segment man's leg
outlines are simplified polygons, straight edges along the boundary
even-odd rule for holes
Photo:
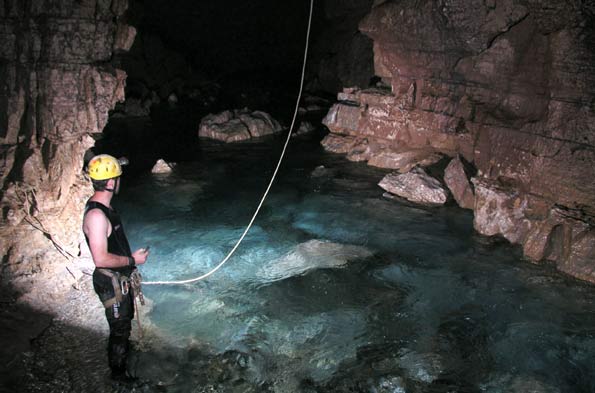
[[[130,346],[129,341],[131,326],[131,321],[128,319],[117,319],[110,322],[110,335],[108,341],[108,355],[109,365],[112,371],[112,377],[115,378],[126,376],[127,366],[127,360]]]
[[[127,372],[127,361],[130,348],[130,344],[129,339],[131,331],[131,321],[134,315],[134,307],[132,302],[132,298],[129,293],[122,301],[119,306],[119,315],[116,319],[113,312],[113,307],[106,309],[106,315],[110,329],[110,335],[108,341],[108,355],[109,365],[112,371],[112,378],[119,380],[126,380],[130,379]]]

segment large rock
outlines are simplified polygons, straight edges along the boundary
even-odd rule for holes
[[[453,158],[445,169],[444,174],[444,181],[456,201],[460,207],[468,209],[473,209],[475,205],[475,198],[473,189],[468,177],[467,176],[464,165],[459,156]]]
[[[171,173],[176,165],[175,163],[169,163],[162,159],[159,159],[154,165],[152,169],[151,168],[151,173],[156,174],[166,174]]]
[[[444,189],[439,181],[426,174],[422,168],[418,167],[405,174],[393,173],[388,174],[380,181],[379,186],[389,192],[416,203],[441,205],[447,201],[448,196],[448,192]]]
[[[251,112],[245,109],[243,110],[226,111],[216,114],[210,114],[203,118],[200,124],[198,134],[199,137],[214,139],[228,143],[241,141],[273,134],[282,131],[282,126],[267,113],[259,111]]]
[[[473,180],[475,188],[476,204],[474,219],[474,227],[480,233],[488,236],[501,235],[514,244],[524,241],[531,226],[530,220],[526,217],[524,213],[528,206],[529,202],[522,194],[515,190],[507,187],[502,187],[474,178]]]

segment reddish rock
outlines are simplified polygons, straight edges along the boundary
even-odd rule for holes
[[[345,89],[324,122],[331,132],[386,145],[393,152],[426,148],[451,156],[459,155],[479,169],[475,179],[475,228],[485,235],[501,235],[514,243],[522,244],[526,254],[532,260],[553,260],[564,272],[595,282],[589,274],[589,261],[592,224],[595,220],[595,173],[595,112],[592,103],[595,98],[595,30],[589,19],[593,14],[587,3],[555,0],[546,3],[509,0],[494,2],[455,0],[444,2],[406,0],[397,2],[377,2],[360,24],[360,30],[373,39],[375,73],[389,89]],[[453,186],[451,175],[445,176],[459,203],[467,207],[473,206],[465,185]],[[554,205],[564,210],[580,212],[581,219],[559,221]],[[368,152],[369,163],[382,159]],[[386,150],[378,150],[378,155],[386,155]],[[580,230],[579,221],[588,227]]]
[[[387,175],[380,181],[379,186],[385,190],[391,193],[416,203],[441,205],[445,203],[449,194],[442,186],[439,181],[426,174],[422,168],[415,168],[407,174],[392,173]]]
[[[518,192],[513,189],[496,185],[474,177],[473,181],[475,188],[475,204],[474,227],[479,233],[489,236],[497,235],[501,235],[512,243],[523,243],[531,226],[530,220],[525,217],[524,210],[527,205],[527,200]]]
[[[260,111],[251,112],[247,110],[236,110],[234,111],[225,111],[218,114],[211,114],[204,117],[199,126],[198,136],[222,141],[228,143],[242,141],[276,133],[282,130],[281,125],[268,114]]]
[[[595,230],[593,226],[583,225],[582,230],[574,234],[570,248],[568,257],[564,259],[557,265],[560,270],[583,280],[595,282],[595,268],[594,264],[595,258]]]
[[[403,152],[393,151],[382,151],[373,155],[369,159],[368,164],[372,166],[396,170],[400,173],[408,173],[414,166],[419,166],[423,167],[431,165],[438,162],[443,157],[440,155],[435,153],[434,151],[422,149],[423,150],[408,150]]]
[[[445,183],[449,189],[458,205],[463,208],[469,209],[473,209],[475,205],[475,198],[473,190],[464,168],[464,166],[460,158],[457,156],[450,161],[444,172],[444,179]]]
[[[354,147],[361,141],[354,137],[348,136],[344,136],[333,134],[328,134],[321,142],[321,143],[327,151],[334,153],[347,153],[352,151]]]

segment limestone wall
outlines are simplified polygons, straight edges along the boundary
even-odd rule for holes
[[[93,135],[101,132],[108,121],[108,112],[118,100],[124,100],[125,73],[111,66],[114,53],[128,50],[134,39],[135,30],[122,22],[128,0],[1,0],[0,5],[0,150],[1,227],[0,252],[3,256],[1,276],[3,282],[26,291],[33,275],[45,269],[56,256],[62,254],[62,262],[77,254],[83,204],[91,190],[82,176],[83,154],[94,142]]]
[[[389,168],[396,160],[378,159],[407,151],[463,157],[478,170],[472,183],[475,193],[475,228],[482,234],[503,236],[512,242],[523,245],[526,256],[533,261],[553,261],[559,269],[584,280],[595,281],[595,121],[595,3],[580,1],[463,0],[423,1],[404,0],[379,2],[360,23],[360,30],[374,40],[375,71],[385,86],[365,91],[348,89],[339,95],[340,102],[332,108],[325,121],[332,133],[323,143],[331,150],[346,152],[350,158]]]

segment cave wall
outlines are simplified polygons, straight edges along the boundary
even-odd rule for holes
[[[130,49],[136,31],[123,22],[128,0],[1,0],[0,5],[0,73],[2,80],[0,87],[0,128],[1,150],[0,156],[1,216],[0,251],[2,258],[1,280],[26,293],[34,285],[34,276],[52,269],[52,262],[68,276],[63,261],[77,254],[84,200],[93,192],[82,174],[84,152],[94,144],[93,134],[100,134],[107,122],[108,114],[118,100],[124,100],[125,73],[111,65],[115,54]]]
[[[308,61],[309,65],[308,86],[310,90],[326,92],[335,94],[344,87],[367,87],[374,73],[373,41],[358,29],[359,21],[370,12],[374,0],[325,0],[317,4],[314,16],[314,33],[310,43],[312,47]]]
[[[485,235],[498,235],[523,246],[525,255],[534,262],[550,261],[563,271],[581,279],[595,282],[595,119],[595,1],[481,0],[457,0],[425,1],[403,0],[378,2],[360,24],[360,30],[373,39],[375,73],[388,88],[368,91],[348,89],[339,95],[340,102],[332,108],[325,121],[332,133],[324,142],[329,149],[347,153],[350,158],[378,164],[377,156],[406,151],[431,151],[453,157],[459,155],[474,165],[478,172],[472,180],[475,193],[474,222],[476,230]]]

